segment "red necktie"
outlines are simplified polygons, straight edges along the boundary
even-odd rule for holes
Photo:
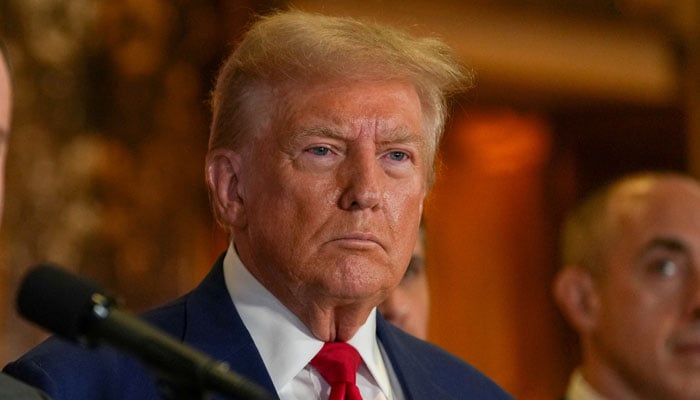
[[[331,390],[329,400],[363,400],[356,384],[356,372],[361,363],[361,358],[359,353],[354,347],[344,342],[327,342],[316,356],[312,359],[310,363],[331,386]]]

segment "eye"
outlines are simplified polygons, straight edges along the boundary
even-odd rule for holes
[[[330,148],[323,146],[316,146],[308,149],[306,151],[311,153],[315,155],[322,156],[328,155],[330,152]]]
[[[409,158],[408,154],[402,151],[392,151],[388,153],[388,157],[393,160],[396,161],[403,161]]]
[[[668,259],[664,259],[654,262],[651,266],[653,274],[659,275],[665,277],[669,277],[674,276],[678,273],[679,265],[675,261]]]

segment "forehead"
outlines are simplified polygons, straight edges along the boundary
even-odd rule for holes
[[[308,85],[287,87],[281,99],[283,119],[291,127],[298,127],[318,125],[352,128],[365,124],[374,124],[378,130],[410,130],[422,135],[425,131],[422,120],[423,116],[421,104],[416,91],[410,83],[394,82],[330,81]]]
[[[666,178],[652,184],[631,186],[622,189],[614,198],[609,210],[612,226],[618,241],[631,247],[641,248],[661,239],[672,239],[685,244],[690,248],[700,251],[700,188],[692,182],[680,179]]]

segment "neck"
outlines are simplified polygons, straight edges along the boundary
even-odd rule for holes
[[[241,261],[250,274],[288,309],[297,316],[316,338],[324,342],[349,341],[366,322],[372,311],[385,297],[381,292],[365,298],[357,298],[337,297],[328,293],[325,289],[301,281],[291,282],[288,276],[281,274],[276,274],[276,270],[269,269],[264,273],[259,270],[259,266],[255,263],[249,248],[244,243],[240,245],[236,243],[237,253]]]
[[[590,352],[584,352],[583,363],[581,367],[581,372],[585,380],[590,386],[594,390],[604,399],[620,399],[639,400],[654,399],[654,396],[649,397],[644,395],[641,387],[633,387],[618,371],[606,361],[606,358]]]
[[[321,306],[314,304],[310,306],[296,307],[289,307],[292,312],[299,317],[317,339],[327,342],[339,341],[346,342],[353,338],[359,329],[366,323],[368,318],[371,314],[373,307],[354,304],[339,306]]]

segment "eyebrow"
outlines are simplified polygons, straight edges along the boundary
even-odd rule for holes
[[[341,139],[345,137],[342,133],[335,129],[324,126],[313,126],[311,127],[307,127],[300,129],[294,130],[291,132],[291,136],[296,139],[312,136],[317,136]]]
[[[639,252],[639,258],[655,250],[660,249],[668,250],[677,252],[688,253],[688,247],[682,240],[672,237],[656,237],[645,245]]]
[[[425,135],[413,135],[413,133],[399,126],[398,128],[389,130],[383,132],[385,137],[377,143],[383,145],[397,143],[415,143],[425,147],[428,144]],[[343,140],[347,139],[347,135],[335,128],[324,126],[312,126],[292,131],[290,136],[293,138],[293,142],[295,142],[306,137],[313,136],[327,137],[333,139]]]
[[[286,151],[294,148],[305,138],[312,136],[316,136],[341,140],[344,136],[339,131],[328,127],[318,126],[314,126],[310,127],[305,127],[300,129],[296,129],[289,131],[288,140],[284,142]]]
[[[426,135],[422,134],[416,136],[411,132],[405,129],[399,128],[387,132],[388,134],[387,140],[380,141],[381,144],[402,143],[415,143],[427,148],[427,142]]]

